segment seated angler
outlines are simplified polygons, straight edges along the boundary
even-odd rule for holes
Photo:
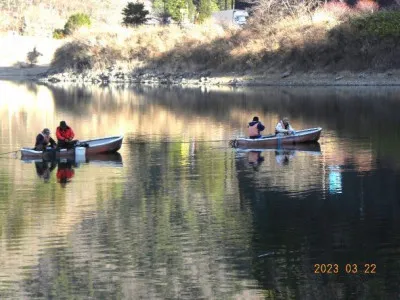
[[[50,136],[50,131],[48,128],[44,128],[41,133],[38,134],[36,138],[35,145],[34,149],[38,151],[45,151],[48,146],[55,149],[56,147],[56,142]]]
[[[278,136],[282,136],[286,135],[295,134],[295,131],[291,126],[289,122],[289,119],[285,117],[281,120],[280,120],[276,126],[275,130],[275,134]]]
[[[59,127],[57,127],[56,134],[58,142],[58,147],[61,148],[65,148],[69,149],[74,147],[78,141],[77,140],[73,140],[74,136],[74,132],[71,127],[67,126],[66,122],[65,121],[61,121]]]
[[[253,121],[248,124],[248,130],[249,138],[254,139],[260,138],[261,136],[260,132],[264,130],[265,128],[265,127],[260,121],[259,123],[259,119],[256,115],[254,118],[253,116]]]

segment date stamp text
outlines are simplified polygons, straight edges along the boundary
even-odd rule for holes
[[[376,264],[370,263],[360,264],[350,263],[343,265],[336,264],[332,264],[328,263],[329,264],[314,264],[314,268],[313,270],[315,274],[376,274],[377,272],[377,268]]]

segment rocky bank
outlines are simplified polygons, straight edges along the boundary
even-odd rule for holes
[[[200,86],[222,85],[239,86],[345,86],[391,86],[400,85],[400,70],[396,70],[381,72],[361,72],[357,73],[346,71],[334,73],[313,72],[301,73],[289,70],[284,72],[257,72],[237,73],[233,72],[221,74],[212,71],[198,72],[191,72],[173,73],[159,72],[152,70],[132,72],[124,72],[116,68],[108,68],[107,70],[99,71],[85,71],[81,73],[73,72],[64,72],[60,73],[51,71],[37,75],[34,79],[40,82],[53,84],[64,83],[95,84],[103,85],[112,84],[134,84],[157,85]]]

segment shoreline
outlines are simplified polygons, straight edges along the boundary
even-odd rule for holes
[[[38,76],[45,74],[48,70],[50,66],[36,66],[32,67],[0,67],[0,80],[7,80],[28,81],[37,80]]]
[[[216,73],[212,71],[183,73],[146,72],[134,73],[109,70],[108,71],[96,72],[91,71],[80,73],[73,73],[69,72],[53,74],[49,74],[43,77],[37,77],[36,80],[40,82],[53,84],[64,83],[99,84],[105,85],[110,84],[132,84],[155,85],[170,85],[186,87],[195,86],[400,86],[400,70],[393,70],[379,73],[367,72],[353,72],[345,71],[333,73],[318,72],[314,71],[307,73],[294,72],[274,73],[248,73],[246,74],[233,72],[225,73]]]
[[[400,70],[394,70],[377,73],[371,71],[361,72],[354,72],[346,71],[331,73],[313,71],[306,73],[295,72],[273,73],[249,73],[245,74],[236,72],[222,73],[217,73],[212,71],[179,73],[172,73],[148,71],[135,72],[128,72],[116,71],[111,68],[101,71],[85,71],[81,73],[73,72],[55,72],[47,65],[28,67],[23,68],[17,67],[0,67],[0,80],[23,81],[31,81],[53,85],[66,84],[105,85],[112,84],[136,84],[149,85],[193,87],[210,86],[400,86]]]

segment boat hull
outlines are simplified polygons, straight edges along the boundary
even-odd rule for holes
[[[86,157],[106,153],[112,153],[116,152],[120,149],[122,144],[123,136],[112,136],[114,137],[109,137],[87,140],[80,141],[80,143],[84,143],[88,144],[85,153]],[[32,148],[21,148],[21,158],[41,158],[45,159],[58,158],[71,158],[75,157],[75,149],[60,149],[53,152],[46,152],[33,150]]]
[[[241,148],[245,148],[260,149],[270,147],[278,147],[286,145],[292,145],[304,143],[308,143],[317,142],[319,139],[321,134],[322,128],[313,128],[309,129],[297,131],[295,135],[279,136],[271,135],[262,137],[257,139],[241,138],[236,139],[232,144],[234,147]]]

